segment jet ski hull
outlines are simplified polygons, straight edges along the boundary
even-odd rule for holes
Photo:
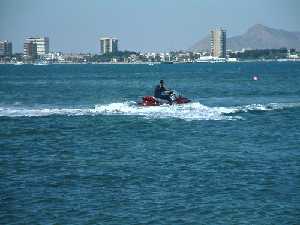
[[[170,105],[177,104],[185,104],[190,102],[192,101],[182,96],[178,96],[173,100],[172,104],[169,103],[167,100],[163,99],[156,98],[153,96],[145,96],[144,98],[143,96],[142,102],[138,103],[138,105],[143,106],[159,106],[164,104],[171,104]]]

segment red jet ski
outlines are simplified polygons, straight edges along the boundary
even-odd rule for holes
[[[185,104],[191,102],[191,100],[180,95],[177,96],[175,92],[173,90],[170,96],[172,100],[172,104],[166,100],[164,99],[156,98],[153,96],[147,96],[143,97],[142,102],[138,103],[138,105],[143,106],[159,106],[165,104],[171,104],[169,105],[178,104]]]

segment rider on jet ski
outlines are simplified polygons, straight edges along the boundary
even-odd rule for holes
[[[164,82],[163,80],[160,80],[160,85],[157,85],[155,88],[154,97],[157,98],[164,99],[168,101],[170,105],[171,103],[172,105],[172,100],[170,96],[172,93],[172,91],[165,87]]]

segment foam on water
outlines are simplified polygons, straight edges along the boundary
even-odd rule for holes
[[[193,103],[182,105],[173,105],[171,106],[167,105],[148,107],[138,107],[133,105],[129,103],[125,104],[121,103],[114,103],[107,105],[96,105],[95,110],[100,113],[108,115],[115,114],[130,115],[143,116],[147,118],[176,118],[188,120],[224,120],[241,119],[238,116],[224,115],[233,112],[230,109],[221,107],[208,107],[199,103]]]
[[[77,116],[112,115],[142,116],[146,118],[177,118],[187,120],[235,120],[242,119],[241,115],[237,114],[254,111],[265,111],[280,110],[295,107],[300,107],[300,103],[280,103],[258,104],[254,104],[241,106],[225,107],[209,107],[196,102],[183,105],[175,105],[171,106],[167,105],[148,107],[142,107],[138,106],[133,102],[125,102],[121,103],[114,103],[103,105],[96,105],[92,108],[22,108],[14,106],[15,107],[0,107],[0,117],[33,117],[57,115]]]

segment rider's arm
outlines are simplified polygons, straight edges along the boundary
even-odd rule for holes
[[[162,92],[166,95],[169,95],[173,92],[171,91],[173,90],[167,89],[166,90]]]

